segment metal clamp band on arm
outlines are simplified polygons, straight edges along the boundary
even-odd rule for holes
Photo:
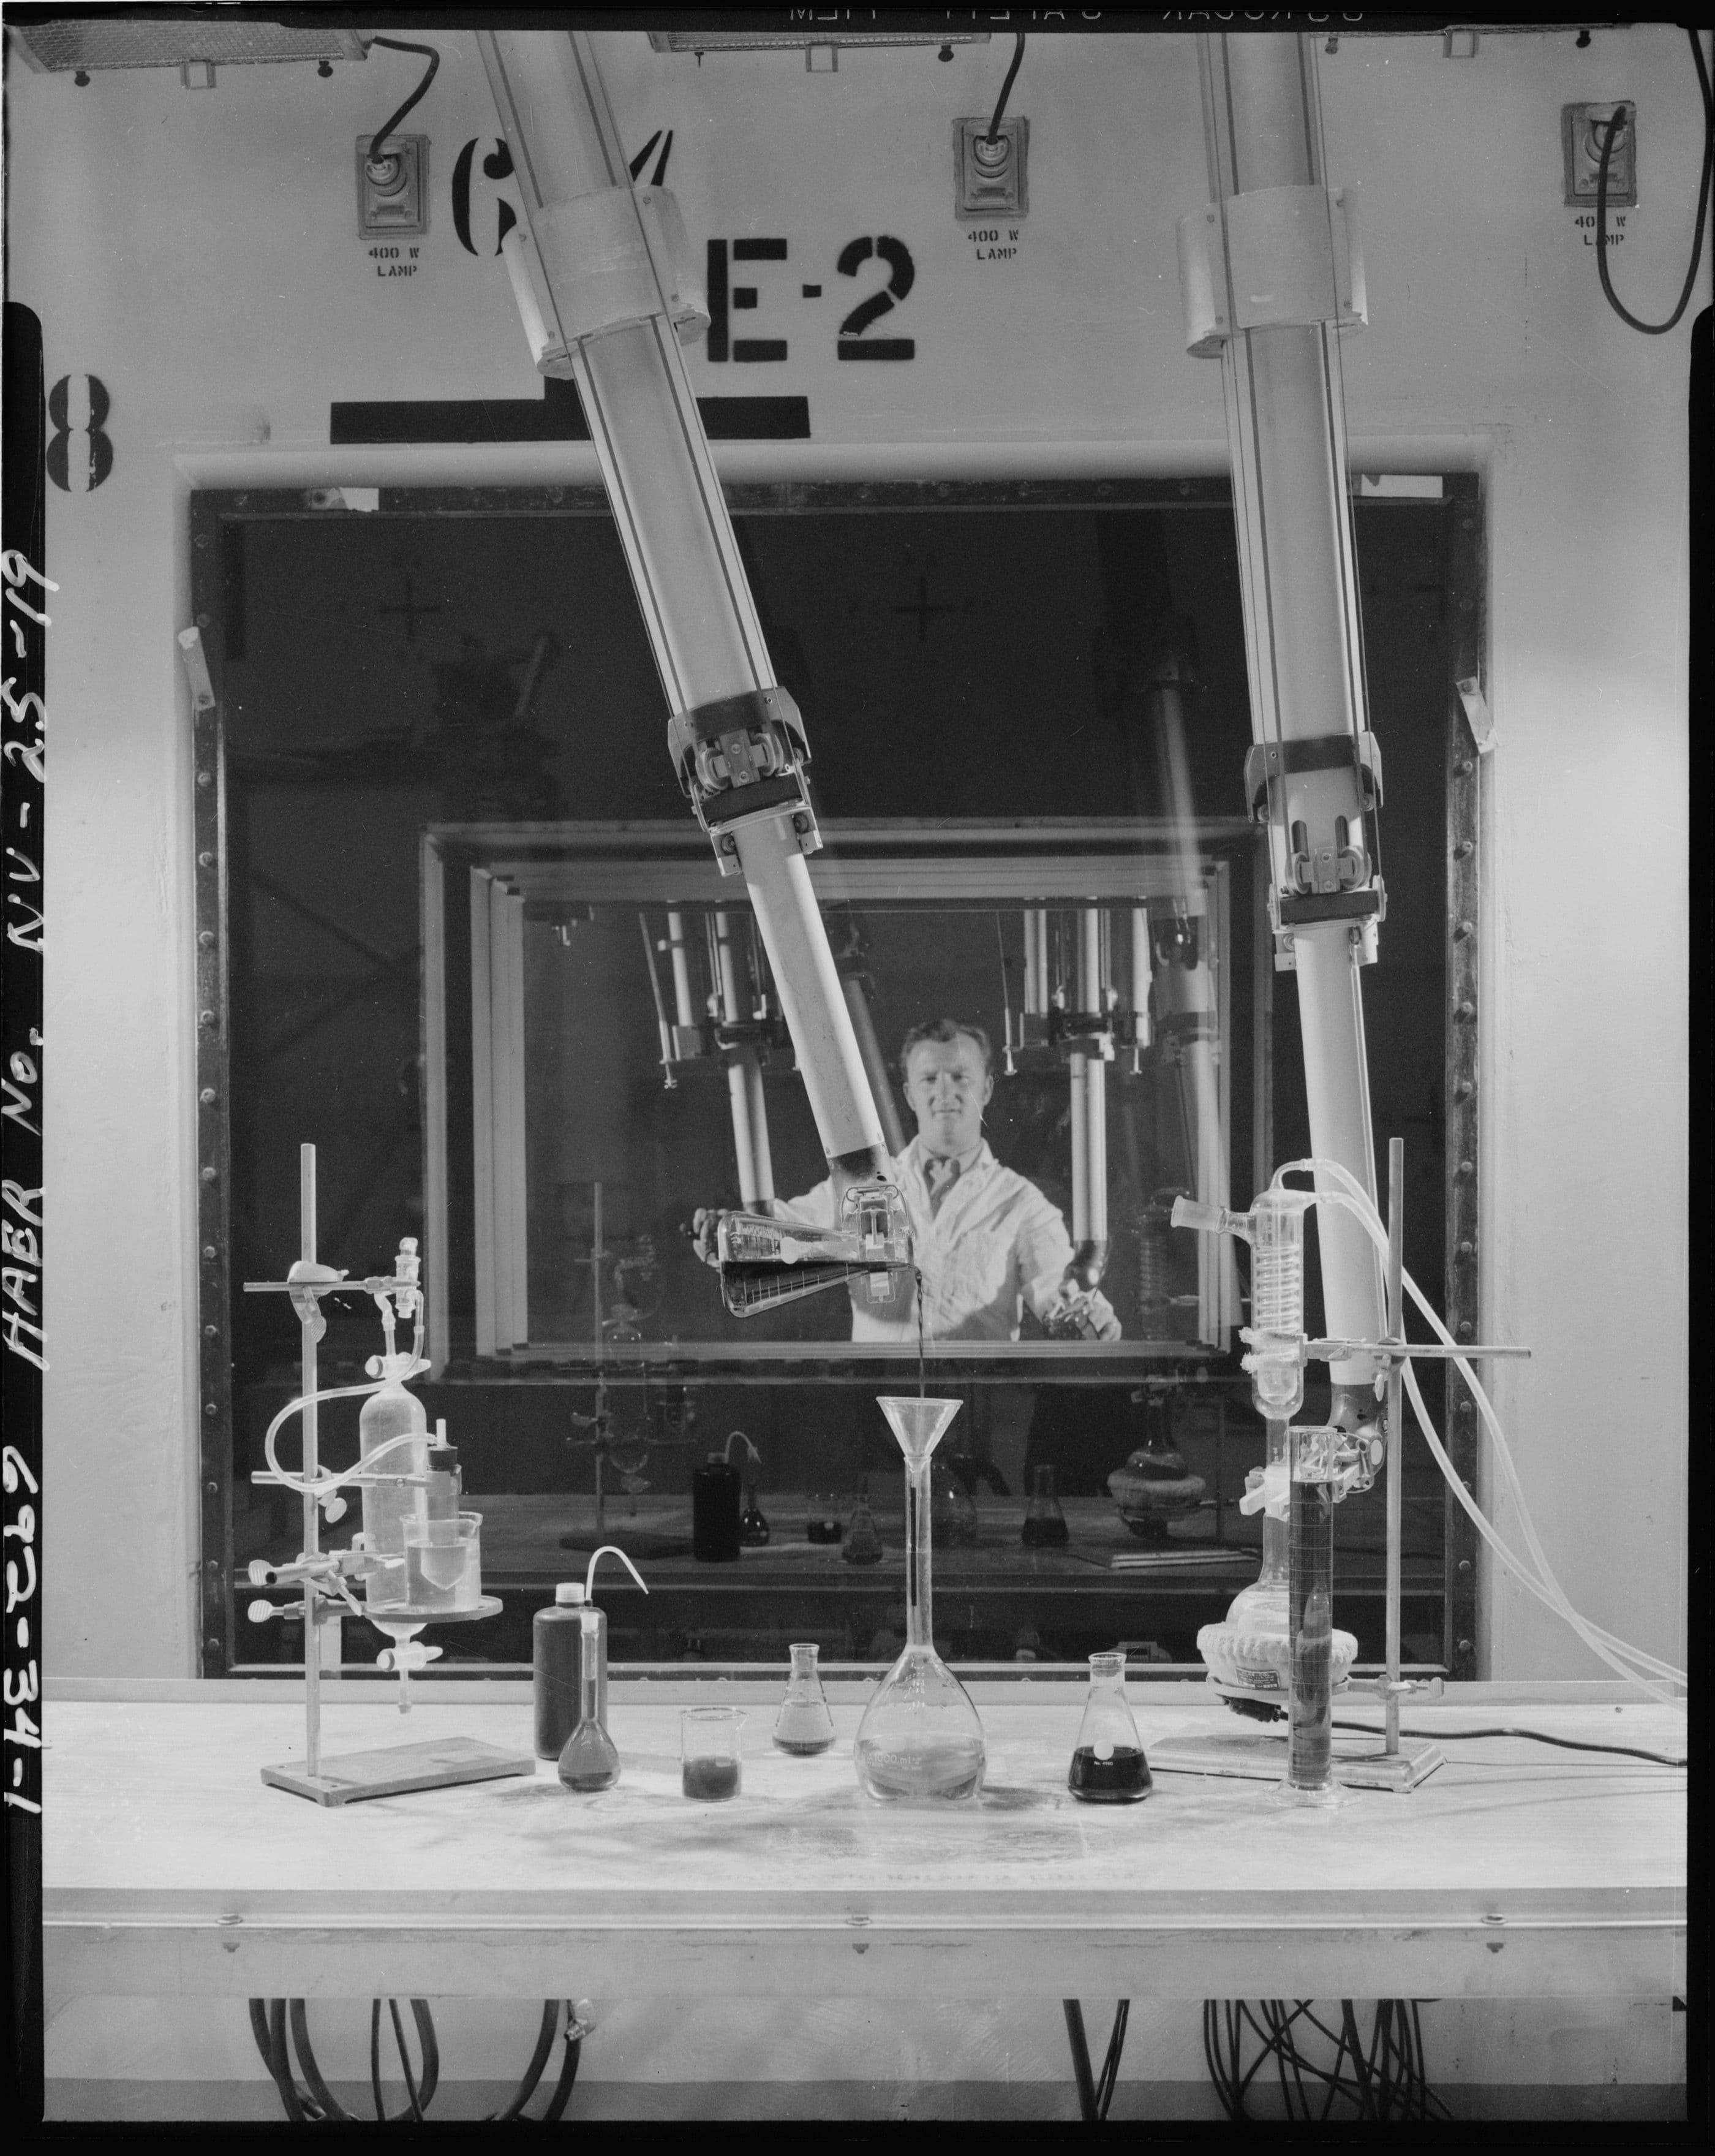
[[[817,851],[821,843],[801,773],[811,760],[801,718],[790,692],[776,685],[678,712],[668,721],[668,744],[682,789],[692,802],[699,822],[714,841],[723,875],[739,873],[735,829],[755,818],[789,814],[802,854]]]

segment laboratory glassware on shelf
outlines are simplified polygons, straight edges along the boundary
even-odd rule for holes
[[[843,1563],[866,1567],[880,1562],[885,1553],[868,1501],[866,1481],[862,1486],[844,1532],[841,1553]]]
[[[905,1463],[907,1644],[863,1714],[853,1751],[858,1780],[869,1796],[882,1800],[955,1800],[975,1798],[980,1793],[985,1764],[985,1743],[981,1721],[969,1695],[934,1650],[932,1622],[930,1460],[935,1445],[959,1410],[960,1401],[921,1398],[881,1397],[879,1404],[902,1450]]]
[[[796,1756],[814,1756],[827,1749],[833,1743],[836,1732],[818,1669],[818,1645],[813,1642],[798,1642],[791,1645],[791,1669],[787,1687],[773,1727],[773,1742],[777,1748]]]
[[[745,1432],[731,1431],[722,1450],[710,1450],[704,1465],[692,1474],[693,1555],[698,1561],[707,1563],[736,1562],[745,1544],[743,1477],[730,1459],[734,1443],[743,1444],[752,1466],[760,1466],[760,1455]],[[762,1542],[767,1539],[766,1523],[763,1522]]]
[[[1151,1793],[1152,1779],[1142,1743],[1124,1691],[1125,1654],[1120,1650],[1089,1656],[1089,1689],[1068,1772],[1067,1785],[1074,1797],[1083,1802],[1113,1804],[1139,1802]]]
[[[1021,1543],[1027,1548],[1064,1548],[1069,1543],[1068,1527],[1057,1495],[1054,1468],[1049,1462],[1037,1465],[1032,1471],[1032,1487],[1021,1531]]]
[[[317,1260],[316,1148],[300,1146],[300,1253],[284,1281],[245,1282],[245,1291],[288,1295],[300,1323],[301,1390],[273,1419],[264,1438],[268,1468],[252,1476],[253,1483],[295,1490],[303,1502],[303,1546],[296,1559],[279,1567],[258,1559],[248,1568],[254,1587],[299,1586],[303,1601],[285,1606],[260,1598],[248,1607],[251,1622],[294,1616],[303,1620],[306,1734],[305,1758],[261,1768],[263,1780],[325,1804],[534,1772],[533,1758],[461,1736],[325,1758],[320,1748],[322,1626],[342,1610],[376,1625],[393,1642],[377,1656],[377,1666],[398,1673],[400,1711],[410,1710],[410,1673],[440,1655],[415,1637],[426,1625],[488,1618],[503,1605],[480,1590],[480,1515],[462,1511],[458,1456],[440,1423],[432,1444],[422,1406],[405,1390],[405,1381],[425,1370],[423,1299],[415,1239],[402,1240],[393,1275],[353,1280]],[[317,1386],[317,1346],[327,1330],[321,1300],[344,1292],[371,1295],[381,1315],[385,1352],[366,1365],[371,1383],[325,1389]],[[363,1398],[376,1412],[360,1416],[359,1459],[351,1469],[328,1472],[320,1463],[320,1409],[330,1400]],[[323,1550],[320,1529],[346,1513],[345,1488],[362,1491],[365,1527],[346,1549]],[[275,1448],[280,1430],[293,1416],[302,1417],[303,1464],[296,1474],[281,1466]],[[412,1320],[413,1342],[408,1355],[397,1352],[397,1322]]]

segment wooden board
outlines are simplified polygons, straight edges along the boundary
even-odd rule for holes
[[[328,1806],[535,1773],[535,1752],[498,1748],[459,1734],[393,1747],[321,1758],[319,1774],[311,1777],[303,1758],[260,1768],[263,1782]]]

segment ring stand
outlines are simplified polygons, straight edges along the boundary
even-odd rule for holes
[[[438,1656],[441,1650],[420,1645],[416,1635],[427,1625],[473,1621],[497,1614],[504,1605],[497,1596],[482,1596],[472,1608],[454,1610],[405,1604],[374,1611],[357,1604],[335,1561],[320,1552],[319,1500],[304,1493],[304,1549],[295,1564],[263,1568],[256,1583],[301,1585],[305,1649],[305,1747],[303,1758],[260,1768],[263,1781],[325,1805],[535,1773],[535,1755],[456,1736],[323,1758],[320,1751],[320,1602],[343,1604],[392,1638],[378,1659],[380,1667],[397,1671],[400,1712],[410,1712],[410,1673]],[[417,1313],[417,1353],[422,1346],[421,1298],[413,1257],[394,1280],[347,1280],[316,1260],[315,1147],[300,1146],[300,1257],[286,1282],[245,1282],[246,1292],[286,1292],[300,1321],[304,1440],[302,1481],[313,1484],[317,1476],[316,1347],[326,1327],[320,1310],[320,1297],[331,1292],[368,1292],[381,1301],[389,1346],[392,1337],[392,1311],[382,1298],[390,1296],[400,1313]],[[263,1472],[252,1480],[274,1485],[281,1478]],[[261,1604],[262,1614],[287,1614]]]

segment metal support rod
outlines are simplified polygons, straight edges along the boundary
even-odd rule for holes
[[[319,1472],[317,1404],[317,1341],[321,1322],[316,1297],[306,1292],[300,1307],[302,1383],[303,1473],[306,1482],[313,1483]],[[319,1774],[320,1685],[318,1596],[315,1578],[307,1575],[303,1582],[305,1676],[306,1721],[306,1774]],[[315,1147],[307,1142],[300,1146],[300,1259],[307,1268],[316,1264],[317,1218]],[[319,1511],[315,1496],[306,1493],[302,1499],[303,1546],[305,1558],[314,1558],[319,1552]]]
[[[1400,1712],[1402,1536],[1402,1364],[1396,1360],[1390,1363],[1386,1400],[1386,1523],[1385,1749],[1390,1756],[1399,1753]],[[1396,1137],[1390,1140],[1387,1278],[1389,1338],[1396,1345],[1404,1345],[1403,1272],[1403,1140]]]

